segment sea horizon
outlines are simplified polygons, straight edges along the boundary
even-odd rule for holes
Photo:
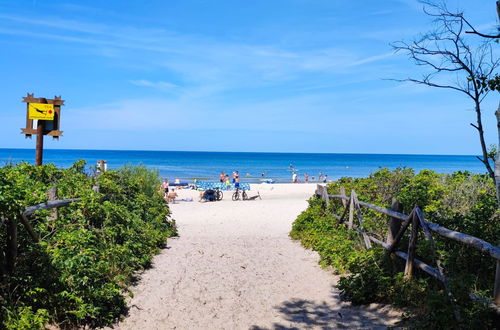
[[[200,153],[239,153],[250,154],[254,153],[265,154],[314,154],[337,155],[397,155],[420,156],[466,156],[481,157],[481,154],[448,154],[426,153],[381,153],[359,152],[348,152],[350,153],[342,152],[298,152],[276,151],[226,151],[204,150],[167,150],[145,149],[92,149],[70,148],[50,148],[44,146],[44,150],[49,150],[56,151],[54,150],[73,151],[109,151],[152,152],[182,152],[189,153],[193,152]],[[14,148],[0,147],[0,150],[30,150],[35,152],[35,148]]]
[[[203,151],[122,150],[74,149],[44,149],[44,163],[52,163],[65,169],[79,159],[87,160],[87,170],[91,172],[98,159],[106,160],[110,169],[116,169],[127,164],[138,165],[144,165],[150,168],[157,169],[162,177],[187,181],[191,181],[195,178],[212,181],[217,179],[221,171],[228,173],[239,171],[243,181],[258,182],[263,179],[273,179],[279,182],[290,182],[292,172],[296,171],[302,181],[304,181],[304,174],[308,173],[310,181],[317,180],[319,174],[328,175],[328,179],[337,179],[341,177],[364,177],[381,168],[412,168],[417,172],[423,169],[429,169],[441,173],[451,173],[457,171],[468,171],[474,173],[486,173],[483,164],[477,160],[475,155],[394,154],[358,153],[342,153],[254,152]],[[35,154],[34,149],[14,148],[0,148],[0,161],[2,165],[24,161],[34,164]]]

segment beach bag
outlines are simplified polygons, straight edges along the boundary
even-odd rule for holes
[[[216,199],[215,192],[215,191],[211,189],[204,191],[204,198],[209,201],[214,201]]]

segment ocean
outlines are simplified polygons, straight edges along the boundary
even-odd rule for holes
[[[328,179],[337,179],[344,176],[363,177],[381,168],[390,168],[407,167],[412,168],[417,172],[423,169],[430,169],[440,173],[449,173],[466,170],[475,173],[486,173],[485,168],[474,156],[446,155],[409,155],[387,154],[279,153],[244,152],[203,152],[181,151],[145,151],[101,150],[69,150],[45,149],[44,154],[44,163],[53,163],[58,166],[66,168],[79,159],[83,159],[87,161],[89,172],[99,159],[106,160],[110,169],[116,169],[126,164],[143,165],[158,170],[161,176],[171,180],[178,178],[182,181],[191,181],[195,178],[210,180],[216,180],[221,171],[231,174],[235,170],[239,171],[242,181],[256,182],[263,178],[271,178],[281,182],[290,182],[292,174],[291,167],[296,171],[302,181],[305,173],[309,174],[311,182],[313,176],[316,180],[320,172],[324,175],[328,175]],[[0,149],[0,166],[25,161],[34,163],[35,153],[33,149]]]

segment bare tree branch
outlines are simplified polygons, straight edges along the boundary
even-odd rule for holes
[[[402,41],[392,44],[394,51],[406,54],[417,66],[430,70],[421,79],[411,78],[401,79],[396,81],[407,81],[432,87],[448,89],[458,91],[468,96],[474,104],[476,115],[476,123],[470,125],[477,130],[480,142],[482,157],[477,157],[484,165],[489,175],[495,180],[493,171],[489,159],[483,131],[481,103],[489,92],[488,83],[495,76],[500,63],[498,58],[494,57],[489,39],[481,45],[472,47],[465,37],[468,29],[474,29],[461,12],[454,13],[449,10],[444,2],[437,4],[430,0],[422,0],[424,13],[433,18],[436,28],[429,32],[410,42]]]

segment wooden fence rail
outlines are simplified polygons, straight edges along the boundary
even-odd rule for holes
[[[49,200],[57,197],[54,193],[47,202],[28,207],[20,214],[12,219],[7,219],[1,216],[0,229],[5,223],[7,227],[7,244],[5,250],[5,263],[0,257],[0,277],[5,273],[13,273],[18,253],[18,222],[22,223],[28,232],[31,238],[37,243],[41,240],[38,235],[34,230],[28,218],[29,216],[33,215],[36,211],[43,210],[56,209],[60,207],[68,206],[72,203],[80,201],[80,199],[74,198],[61,200]],[[49,217],[53,217],[53,215]]]
[[[442,282],[447,293],[451,297],[447,279],[440,261],[435,250],[435,244],[432,237],[431,232],[435,233],[443,237],[454,240],[472,247],[490,256],[500,262],[500,248],[492,244],[473,236],[451,230],[436,224],[425,221],[422,211],[416,206],[409,215],[401,213],[402,206],[393,200],[392,210],[358,200],[357,193],[353,189],[349,197],[342,186],[340,194],[328,194],[326,186],[317,185],[316,195],[329,204],[331,199],[340,199],[344,208],[341,216],[333,215],[341,224],[347,220],[347,228],[358,231],[362,236],[365,247],[370,249],[372,242],[381,246],[390,253],[406,260],[405,271],[405,278],[412,279],[414,272],[414,266]],[[389,216],[389,232],[385,242],[373,237],[362,228],[363,218],[361,206]],[[436,263],[436,268],[419,260],[415,256],[416,245],[418,244],[418,232],[420,228],[423,232],[425,238],[430,244],[432,255]],[[472,293],[469,297],[486,303],[500,314],[500,277],[497,273],[494,288],[494,301],[492,302]],[[411,229],[408,249],[406,253],[402,251],[396,251],[397,246],[411,224]],[[455,316],[458,320],[461,316],[456,312]],[[354,224],[357,218],[358,225]]]

